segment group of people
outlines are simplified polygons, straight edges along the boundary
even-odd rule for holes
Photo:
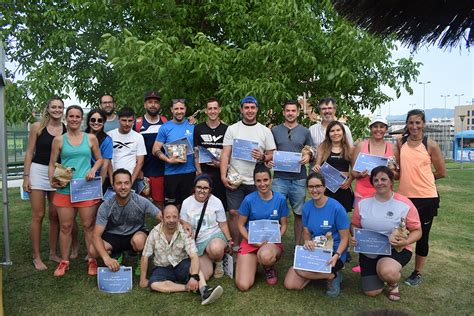
[[[440,202],[434,180],[445,176],[444,161],[437,143],[423,135],[425,119],[423,110],[413,110],[408,113],[405,133],[395,145],[383,140],[389,124],[381,117],[374,117],[369,126],[371,138],[358,142],[355,148],[349,127],[336,119],[336,100],[327,97],[319,101],[320,122],[308,128],[298,123],[300,103],[290,100],[283,104],[284,122],[270,129],[257,121],[259,105],[255,97],[247,96],[240,101],[241,120],[229,126],[220,120],[220,104],[216,98],[208,98],[205,103],[206,121],[198,124],[192,116],[186,117],[186,99],[172,99],[170,121],[161,115],[160,94],[152,90],[144,95],[145,116],[137,117],[131,108],[125,107],[115,113],[115,101],[112,95],[101,96],[99,108],[88,112],[85,133],[80,128],[84,111],[78,106],[68,106],[63,124],[64,103],[59,97],[49,99],[41,121],[31,126],[24,170],[24,190],[30,193],[33,217],[30,232],[33,250],[33,264],[37,270],[48,269],[41,257],[41,225],[45,211],[45,196],[48,196],[50,229],[49,233],[50,259],[59,263],[53,275],[62,277],[69,268],[69,259],[78,256],[76,213],[79,213],[85,237],[89,275],[97,274],[97,257],[113,271],[118,271],[124,253],[138,254],[139,262],[135,270],[140,286],[161,292],[194,291],[201,295],[203,304],[210,304],[223,294],[222,286],[210,287],[205,282],[213,276],[218,278],[224,275],[223,258],[225,253],[237,252],[235,283],[239,290],[245,291],[253,287],[259,265],[263,266],[266,282],[271,285],[277,284],[277,272],[274,266],[282,255],[283,247],[281,243],[264,242],[257,244],[247,242],[249,221],[266,219],[279,220],[281,237],[286,231],[291,207],[294,217],[294,244],[313,250],[318,238],[331,232],[333,240],[333,254],[327,264],[331,266],[331,273],[311,272],[290,268],[284,279],[286,289],[301,290],[312,280],[327,280],[327,296],[339,296],[344,264],[349,259],[348,244],[355,245],[354,228],[370,229],[389,236],[392,247],[404,248],[388,256],[359,254],[362,290],[369,296],[379,295],[387,283],[387,297],[392,300],[400,299],[399,284],[402,267],[412,259],[411,243],[417,242],[415,269],[405,283],[419,285],[428,253],[428,235]],[[63,186],[54,177],[55,165],[58,161],[65,166],[74,168],[72,179],[102,177],[104,190],[111,187],[116,195],[104,201],[98,200],[71,202],[69,185]],[[272,171],[274,150],[301,153],[301,172]],[[374,168],[371,173],[352,170],[359,153],[388,157],[389,165]],[[347,178],[335,192],[327,190],[324,176],[319,172],[326,162]],[[258,144],[247,161],[233,154],[233,147],[240,139]],[[402,218],[409,232],[408,237],[390,236]],[[158,225],[149,232],[145,226],[145,214],[156,219]],[[203,148],[215,155],[211,162],[200,162]],[[171,150],[172,144],[184,144],[184,154],[175,155]],[[148,277],[148,259],[153,256],[154,269]],[[393,192],[394,180],[400,181],[398,193]],[[60,256],[55,252],[59,235]],[[228,173],[238,174],[238,182]],[[348,214],[354,208],[354,213],[350,221]],[[355,179],[355,193],[351,190]]]

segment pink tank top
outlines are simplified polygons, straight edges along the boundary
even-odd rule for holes
[[[360,179],[356,179],[355,194],[355,198],[363,198],[371,196],[375,193],[375,189],[370,183],[370,175]],[[393,156],[391,143],[385,142],[386,149],[384,155],[384,157],[390,158],[389,157]],[[370,140],[363,140],[363,147],[361,153],[370,154],[369,148]]]
[[[410,198],[432,198],[439,197],[436,188],[434,175],[432,171],[432,163],[431,158],[424,144],[420,143],[417,147],[413,148],[404,143],[401,148],[400,153],[400,181],[398,193]]]

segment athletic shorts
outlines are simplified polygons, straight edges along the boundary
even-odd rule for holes
[[[151,196],[152,200],[156,202],[164,202],[165,198],[164,191],[164,176],[152,176],[148,177],[149,181]]]
[[[406,265],[410,260],[412,256],[412,252],[404,248],[401,252],[398,252],[394,249],[392,249],[392,253],[390,256],[384,255],[380,255],[375,258],[370,258],[360,252],[359,256],[359,260],[361,271],[361,282],[362,290],[365,292],[381,289],[384,287],[384,283],[379,277],[376,269],[377,263],[380,259],[385,257],[389,257],[393,259],[399,263],[402,267]]]
[[[226,190],[227,204],[229,210],[237,210],[239,209],[241,204],[245,197],[247,195],[257,190],[255,185],[250,185],[242,184],[235,190]]]
[[[125,251],[130,251],[128,250],[134,251],[133,247],[132,246],[131,241],[133,237],[136,233],[141,231],[148,235],[148,233],[145,229],[141,229],[132,234],[126,235],[121,235],[109,233],[106,231],[104,231],[101,237],[105,242],[109,243],[112,247],[112,251],[113,253],[117,253]]]
[[[257,253],[260,248],[251,244],[250,245],[246,239],[242,239],[240,246],[240,249],[238,250],[238,254],[244,255],[246,254],[253,253]],[[280,255],[282,254],[283,248],[282,243],[278,243],[274,244],[280,249]]]
[[[177,266],[173,267],[173,266],[162,267],[158,266],[154,268],[150,277],[148,285],[150,285],[155,282],[170,281],[175,283],[186,284],[189,279],[191,261],[188,257],[180,262]]]
[[[167,205],[171,204],[176,205],[181,205],[184,200],[191,195],[195,177],[195,172],[190,173],[173,175],[165,175],[164,178],[165,190],[164,188],[165,198],[165,204]]]
[[[53,197],[52,203],[57,207],[78,208],[83,208],[92,206],[101,202],[101,200],[100,199],[88,200],[89,201],[74,202],[74,203],[70,201],[70,194],[63,194],[56,192]]]
[[[227,239],[221,230],[219,230],[219,231],[210,236],[209,238],[204,241],[200,243],[196,243],[196,245],[198,252],[198,256],[202,256],[204,253],[207,246],[211,241],[212,240],[216,238],[220,238],[221,239],[227,243]]]
[[[56,189],[52,187],[51,187],[48,174],[48,170],[49,166],[36,163],[32,162],[30,167],[30,171],[29,178],[32,191],[33,190],[52,191],[56,191]]]

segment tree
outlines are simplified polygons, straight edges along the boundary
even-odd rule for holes
[[[76,1],[47,3],[41,2],[35,7],[16,3],[5,4],[2,31],[8,38],[8,57],[21,65],[21,71],[29,75],[20,85],[37,104],[53,93],[75,92],[79,99],[90,105],[95,105],[99,96],[106,92],[114,93],[121,105],[130,105],[141,111],[143,93],[150,89],[160,89],[163,105],[168,105],[171,98],[184,97],[188,99],[191,112],[202,108],[203,100],[209,96],[217,96],[223,102],[223,118],[230,123],[238,118],[238,101],[246,94],[253,94],[260,102],[260,121],[278,123],[281,118],[281,105],[283,101],[309,91],[317,98],[332,96],[339,100],[340,113],[350,117],[348,124],[366,126],[366,121],[359,120],[361,109],[375,110],[377,106],[391,99],[379,89],[386,84],[399,94],[403,88],[412,93],[409,83],[416,78],[418,64],[410,59],[391,60],[390,49],[394,48],[393,40],[382,40],[353,27],[337,15],[328,1],[274,0],[247,1],[241,0],[203,1],[144,1],[118,2],[106,0],[93,2]]]

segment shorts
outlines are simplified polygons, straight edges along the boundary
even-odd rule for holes
[[[254,244],[249,244],[247,240],[246,239],[242,239],[240,246],[240,249],[238,250],[238,254],[245,255],[245,254],[254,253],[258,252],[258,251],[260,248],[253,245]],[[282,243],[278,243],[274,244],[280,249],[280,255],[282,254],[283,248]]]
[[[155,282],[170,281],[176,283],[185,284],[189,281],[190,268],[191,262],[189,258],[185,258],[175,267],[171,266],[163,267],[158,266],[154,268],[150,277],[149,280],[148,286]]]
[[[226,190],[227,204],[229,210],[237,210],[239,209],[242,202],[247,195],[257,190],[255,185],[250,185],[242,184],[235,190]]]
[[[385,257],[389,257],[400,263],[402,267],[406,265],[410,260],[412,256],[412,252],[404,248],[401,252],[397,252],[396,250],[392,249],[392,253],[390,256],[384,255],[380,255],[375,258],[370,258],[360,252],[359,257],[359,261],[361,269],[361,286],[363,291],[366,292],[381,289],[384,287],[384,283],[379,277],[376,270],[377,263],[380,259]]]
[[[164,191],[164,176],[150,176],[149,178],[148,176],[150,188],[150,195],[154,202],[164,202],[165,198]]]
[[[212,239],[219,238],[223,240],[227,243],[227,239],[223,233],[223,232],[219,230],[219,231],[210,236],[209,238],[204,241],[200,243],[196,243],[196,245],[198,252],[198,256],[202,256],[207,246]]]
[[[290,179],[274,178],[272,186],[273,191],[278,192],[284,195],[289,201],[294,213],[298,215],[302,215],[302,207],[305,201],[306,195],[306,179]]]
[[[325,195],[329,197],[333,198],[336,200],[345,208],[346,212],[351,212],[354,204],[354,194],[351,188],[346,189],[342,189],[340,188],[334,193],[327,189],[325,191]]]
[[[190,173],[171,175],[164,175],[164,182],[165,204],[167,205],[171,204],[176,205],[181,205],[184,200],[191,195],[193,187],[195,176],[195,172]]]
[[[143,232],[148,235],[148,231],[144,229],[140,229],[138,230],[132,234],[126,235],[121,235],[109,233],[106,231],[104,231],[101,237],[105,242],[109,243],[112,247],[112,251],[113,253],[117,253],[125,251],[130,251],[128,250],[134,251],[134,250],[132,246],[131,241],[134,235],[138,232]]]
[[[30,171],[29,178],[32,191],[33,190],[52,191],[56,191],[56,189],[52,187],[51,187],[48,174],[48,170],[49,166],[48,165],[44,165],[32,162],[30,167]]]
[[[421,225],[425,222],[431,221],[434,217],[438,215],[438,210],[440,201],[440,197],[435,197],[433,198],[409,198],[416,208],[417,208],[420,219]]]
[[[58,193],[56,192],[51,203],[57,207],[74,208],[83,208],[92,206],[101,202],[101,199],[87,200],[89,201],[74,202],[74,203],[70,201],[70,194],[66,194]]]

